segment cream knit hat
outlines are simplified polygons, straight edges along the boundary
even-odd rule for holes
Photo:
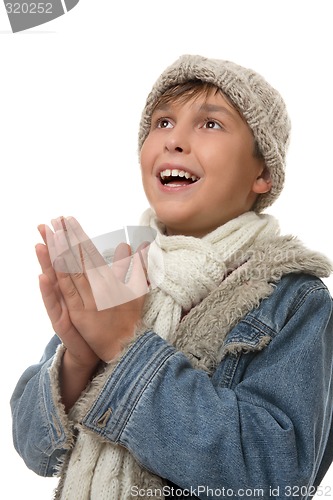
[[[273,203],[280,193],[283,187],[285,174],[285,160],[290,134],[290,123],[285,104],[279,93],[265,81],[262,76],[250,69],[245,68],[229,61],[210,59],[197,55],[183,55],[163,72],[154,85],[148,97],[141,118],[139,134],[139,151],[150,130],[152,112],[158,99],[166,90],[175,85],[184,83],[190,80],[199,80],[213,84],[222,90],[244,117],[252,131],[271,175],[272,183],[271,192],[259,195],[254,210],[259,212]]]

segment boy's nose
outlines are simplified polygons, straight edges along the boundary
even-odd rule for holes
[[[180,153],[189,153],[190,149],[190,143],[188,134],[184,131],[182,131],[176,127],[171,131],[170,131],[165,141],[165,147],[168,152],[173,153],[175,152]]]

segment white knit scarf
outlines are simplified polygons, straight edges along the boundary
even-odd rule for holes
[[[271,216],[248,212],[218,228],[202,238],[186,236],[165,236],[163,227],[157,222],[153,213],[150,209],[145,212],[141,222],[155,229],[158,233],[148,260],[149,265],[148,273],[150,281],[158,285],[148,295],[145,302],[143,317],[143,323],[172,344],[174,335],[183,315],[209,295],[233,269],[242,264],[247,250],[254,244],[276,236],[279,231],[278,222]],[[142,470],[129,451],[119,446],[103,442],[96,436],[86,431],[78,424],[79,431],[76,442],[69,459],[67,470],[57,497],[63,500],[131,500],[131,487],[140,482],[139,486],[148,488],[161,487],[161,479],[149,473],[147,482],[147,471]],[[161,281],[160,257],[162,253],[163,259],[163,280]],[[154,252],[154,244],[158,248],[160,252]]]

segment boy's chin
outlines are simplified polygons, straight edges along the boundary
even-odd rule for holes
[[[224,219],[217,220],[213,222],[212,220],[206,221],[197,221],[193,219],[190,224],[189,219],[183,221],[183,223],[178,220],[176,222],[169,219],[159,220],[164,225],[165,229],[165,234],[169,236],[174,235],[178,235],[191,236],[201,238],[212,232],[218,228],[226,224],[241,214],[233,216],[233,215],[228,216],[227,214]]]
[[[209,233],[210,229],[204,225],[195,224],[195,220],[191,225],[188,220],[187,220],[182,223],[181,221],[177,220],[177,222],[169,220],[164,220],[166,221],[161,221],[165,228],[165,234],[169,236],[176,235],[180,235],[196,237],[201,237]]]
[[[165,228],[165,234],[169,236],[174,235],[192,235],[194,232],[190,224],[186,221],[183,222],[178,220],[171,220],[173,219],[167,217],[159,218],[157,213],[157,218],[162,224]]]

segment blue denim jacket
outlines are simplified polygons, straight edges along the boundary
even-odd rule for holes
[[[113,443],[118,443],[128,448],[143,466],[169,481],[164,493],[170,498],[278,498],[310,498],[314,493],[314,487],[319,484],[333,459],[333,436],[332,419],[333,397],[332,383],[333,365],[333,317],[332,298],[320,279],[303,274],[291,274],[281,279],[272,295],[248,314],[230,332],[224,342],[244,341],[252,348],[259,344],[262,337],[269,335],[271,342],[261,351],[226,355],[211,377],[206,372],[194,369],[186,357],[152,331],[147,332],[136,340],[118,364],[83,420],[82,425]],[[69,437],[51,393],[49,371],[59,339],[55,336],[48,345],[40,363],[27,369],[19,381],[12,397],[14,445],[28,466],[39,475],[49,476],[54,473],[58,458],[64,453]],[[140,497],[140,492],[133,490],[133,497]]]

